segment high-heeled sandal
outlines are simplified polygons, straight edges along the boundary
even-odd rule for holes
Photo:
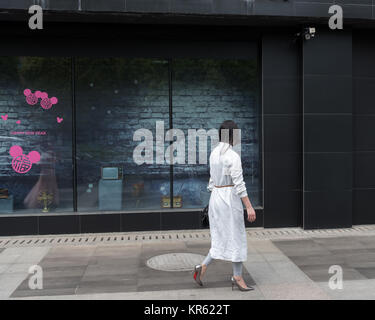
[[[202,272],[202,265],[197,265],[196,267],[195,265],[194,272],[194,279],[198,285],[203,286],[203,284],[201,280],[200,281],[200,277]]]
[[[232,280],[232,290],[234,290],[234,285],[236,285],[240,291],[251,291],[255,289],[252,287],[242,287],[232,275],[231,282]]]

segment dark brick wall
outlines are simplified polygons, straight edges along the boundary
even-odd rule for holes
[[[375,51],[375,37],[373,32],[366,31],[357,31],[353,33],[353,138],[353,224],[368,224],[375,223],[375,217],[373,207],[375,192],[375,114],[374,108],[375,90],[375,63],[374,59]]]

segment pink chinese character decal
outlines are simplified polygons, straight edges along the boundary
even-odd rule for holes
[[[39,152],[35,151],[31,151],[28,155],[23,154],[23,150],[20,146],[16,145],[17,146],[12,146],[9,151],[10,154],[13,158],[12,163],[12,167],[17,173],[21,173],[22,174],[26,173],[32,168],[32,164],[36,163],[40,161],[40,156]]]

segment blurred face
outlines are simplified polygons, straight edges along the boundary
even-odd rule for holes
[[[228,143],[233,146],[237,145],[241,143],[241,130],[237,128],[231,129],[233,128],[227,129],[228,128],[223,129],[223,127],[220,131],[220,141],[223,142]]]
[[[219,130],[220,130],[220,137],[221,135],[220,141],[224,142],[229,143],[233,146],[239,144],[240,142],[241,137],[240,130],[235,122],[231,120],[227,120],[222,123]]]

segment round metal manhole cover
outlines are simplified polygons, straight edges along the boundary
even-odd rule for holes
[[[153,269],[164,271],[192,271],[196,265],[201,264],[205,257],[199,254],[185,253],[173,253],[169,254],[165,254],[156,256],[149,259],[146,263],[147,266]]]

